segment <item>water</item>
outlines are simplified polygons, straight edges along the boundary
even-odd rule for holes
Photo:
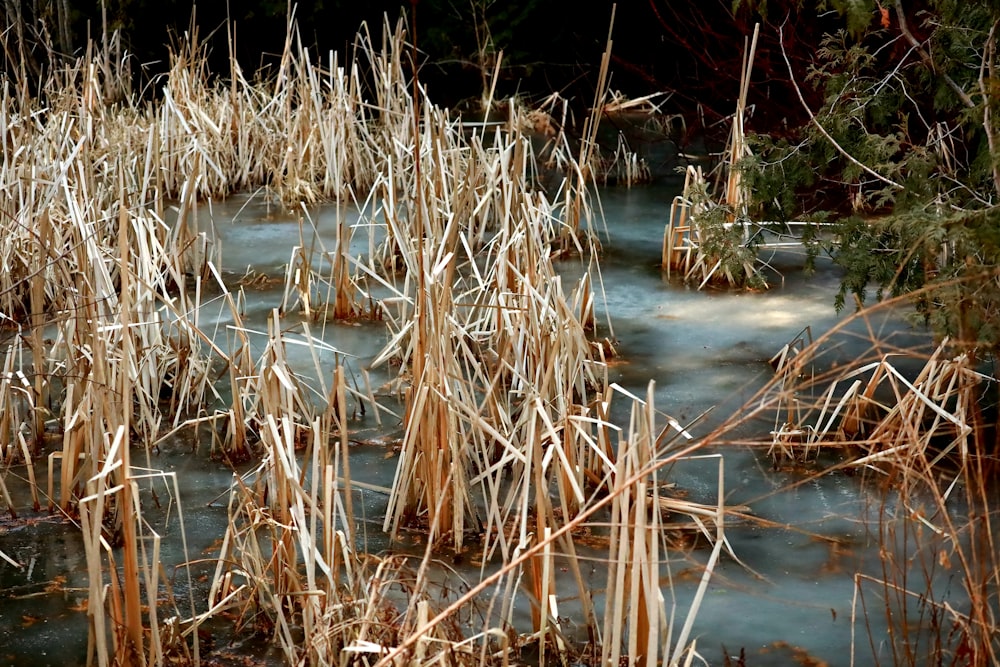
[[[808,326],[817,335],[840,322],[832,304],[839,277],[831,263],[820,261],[813,276],[802,274],[803,255],[788,252],[768,258],[781,274],[768,274],[772,290],[754,293],[694,288],[665,280],[658,266],[663,227],[677,183],[604,191],[601,198],[608,231],[601,268],[606,310],[599,318],[610,318],[621,359],[611,367],[611,380],[640,396],[653,379],[656,407],[683,422],[715,408],[694,430],[705,434],[743,404],[770,375],[769,358]],[[836,474],[801,483],[802,472],[775,469],[761,454],[730,446],[707,450],[724,456],[727,502],[746,505],[769,525],[735,525],[726,532],[739,563],[724,555],[693,628],[699,650],[711,664],[721,664],[723,647],[734,657],[744,648],[750,665],[784,665],[807,654],[832,665],[847,664],[852,640],[853,573],[860,569],[877,574],[878,554],[866,534],[873,504],[855,478]],[[22,563],[33,563],[29,573],[0,565],[0,663],[81,665],[86,652],[86,616],[79,606],[86,597],[86,565],[74,527],[43,514],[33,524],[0,531],[0,549]],[[259,200],[235,199],[199,210],[199,224],[214,231],[228,277],[251,271],[278,279],[244,288],[248,327],[265,332],[267,315],[281,304],[283,271],[300,241],[312,242],[309,223],[302,238],[297,218]],[[226,524],[227,489],[234,472],[209,459],[208,446],[187,440],[168,443],[152,458],[151,466],[176,475],[180,497],[161,481],[156,488],[161,507],[184,507],[188,558],[199,562],[193,567],[194,596],[202,595]],[[382,324],[315,323],[314,327],[355,372],[366,367],[387,340]],[[693,500],[714,504],[717,491],[717,459],[707,458],[683,462],[672,468],[670,478]],[[397,461],[381,445],[359,444],[351,449],[352,477],[371,484],[390,486]],[[176,514],[164,509],[150,514],[164,538],[164,565],[180,601],[188,596],[186,572],[173,568],[184,560]],[[678,617],[683,619],[708,552],[701,548],[689,556],[678,553],[671,565]],[[380,527],[386,500],[377,492],[361,491],[356,502],[360,531],[372,552],[389,547]],[[334,249],[337,217],[353,223],[358,216],[331,206],[310,213],[319,237],[328,250]],[[380,429],[369,414],[356,440],[398,435],[399,421],[387,415]],[[200,313],[202,323],[215,322],[220,340],[226,340],[227,311],[217,302]],[[305,372],[313,366],[308,347],[291,345],[288,350],[293,368]],[[606,585],[604,569],[592,561],[583,571],[596,590]],[[578,262],[570,260],[559,267],[569,280],[582,272]],[[389,379],[389,369],[373,370],[375,386]],[[251,335],[255,356],[263,350],[264,336]],[[360,233],[351,250],[363,253],[368,245]],[[323,366],[332,366],[336,352],[321,351]],[[866,664],[872,658],[862,645],[856,664]],[[154,506],[150,490],[143,495],[144,508]],[[888,327],[905,330],[903,322],[893,318]],[[18,495],[18,507],[27,506],[27,498]],[[605,324],[598,335],[612,335]]]

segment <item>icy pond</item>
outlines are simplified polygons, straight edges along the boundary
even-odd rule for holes
[[[820,257],[814,275],[803,274],[803,254],[787,251],[766,257],[777,272],[767,273],[770,290],[757,292],[694,288],[665,278],[659,266],[663,227],[679,183],[601,190],[600,199],[607,231],[600,263],[606,312],[598,315],[599,335],[614,337],[620,357],[610,368],[611,380],[640,396],[654,380],[656,408],[684,422],[713,408],[692,430],[698,436],[729,417],[774,373],[769,359],[807,328],[817,336],[842,319],[832,308],[839,277],[834,266]],[[704,453],[724,456],[727,503],[745,506],[763,522],[733,523],[726,534],[738,561],[724,555],[712,579],[693,630],[701,654],[713,665],[723,664],[723,646],[734,662],[743,649],[749,665],[850,664],[851,643],[857,644],[855,665],[871,664],[883,620],[877,613],[864,622],[855,601],[855,572],[879,573],[879,550],[868,526],[879,504],[863,490],[859,478],[842,473],[809,478],[809,471],[795,466],[775,466],[765,453],[731,444],[708,444]],[[0,562],[0,664],[74,665],[86,662],[86,562],[75,530],[42,510],[0,534],[0,549],[28,567],[20,571]],[[259,199],[243,197],[199,207],[198,224],[215,237],[227,277],[252,273],[268,277],[244,288],[247,326],[264,332],[268,314],[282,302],[284,268],[300,238],[299,218]],[[233,471],[211,458],[208,445],[196,447],[182,439],[151,454],[152,468],[176,472],[189,558],[198,561],[194,571],[207,577],[226,522],[226,504]],[[390,485],[397,464],[391,448],[377,442],[399,437],[399,423],[388,419],[380,430],[370,416],[358,422],[351,454],[352,478],[378,486]],[[364,369],[387,340],[380,323],[329,323],[312,325],[312,331],[348,357],[348,369]],[[679,463],[670,469],[669,480],[692,499],[712,504],[717,490],[717,460],[703,458]],[[355,510],[365,548],[376,552],[393,548],[380,528],[387,498],[377,491],[357,490]],[[678,619],[682,617],[700,577],[707,549],[695,548],[676,554],[671,566]],[[177,534],[165,536],[162,561],[179,597],[186,596],[186,583],[174,568],[183,558]],[[328,207],[311,210],[316,228],[332,247],[338,218],[351,222],[351,214]],[[225,340],[226,310],[210,300],[199,317],[202,328],[217,320],[220,340]],[[228,649],[280,663],[280,655],[252,642]],[[593,559],[583,567],[597,591],[605,585],[605,566]],[[888,318],[879,326],[921,340],[901,319]],[[31,505],[13,480],[23,472],[13,469],[8,479],[18,507]],[[558,266],[569,277],[580,273],[579,259],[567,259]],[[375,383],[386,380],[387,368],[372,370]],[[308,349],[289,350],[308,366]],[[452,577],[462,576],[462,564],[451,563]],[[848,343],[841,352],[846,360],[854,353]],[[195,604],[203,584],[194,581]],[[572,611],[563,611],[572,629]],[[177,511],[167,503],[159,511]]]

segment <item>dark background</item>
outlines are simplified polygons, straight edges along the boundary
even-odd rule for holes
[[[504,50],[496,98],[519,95],[530,102],[558,91],[582,109],[592,101],[601,58],[607,39],[613,4],[610,0],[575,1],[571,0],[365,0],[320,0],[296,4],[295,15],[303,42],[322,58],[332,49],[349,58],[357,29],[366,21],[377,44],[384,16],[394,22],[404,15],[409,28],[416,18],[416,39],[420,54],[420,77],[437,103],[451,107],[482,94],[482,62],[492,69],[492,52],[481,58],[475,26],[488,26],[493,52]],[[771,2],[766,16],[739,2],[736,12],[731,0],[624,0],[617,4],[613,34],[611,87],[632,98],[656,92],[670,94],[662,109],[713,122],[731,114],[736,100],[744,48],[756,22],[763,21],[750,94],[751,124],[770,129],[802,121],[801,107],[790,91],[787,72],[777,44],[776,25],[785,21],[786,46],[801,77],[823,29],[823,19],[792,0]],[[33,61],[43,62],[53,53],[41,44],[45,30],[58,56],[72,58],[83,53],[88,35],[99,39],[103,26],[121,31],[139,81],[150,81],[168,68],[168,46],[194,25],[209,48],[209,63],[213,73],[228,74],[227,21],[235,27],[237,57],[246,73],[265,71],[277,63],[285,41],[288,4],[280,0],[89,0],[2,0],[8,26],[25,25],[24,50]],[[16,77],[15,31],[7,29],[4,46],[5,72]]]

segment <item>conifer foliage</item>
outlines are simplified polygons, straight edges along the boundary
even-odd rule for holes
[[[789,87],[805,114],[804,124],[754,137],[754,159],[745,166],[761,214],[772,220],[807,215],[843,221],[828,249],[846,272],[836,306],[887,296],[913,293],[918,312],[942,336],[946,335],[967,350],[992,351],[1000,344],[1000,211],[997,206],[1000,187],[997,108],[1000,97],[997,45],[1000,9],[993,3],[940,0],[921,2],[867,0],[858,2],[785,3],[789,15],[760,3],[736,3],[736,10],[764,12],[785,61]],[[788,16],[815,12],[816,19],[831,6],[839,16],[810,55],[790,48]]]

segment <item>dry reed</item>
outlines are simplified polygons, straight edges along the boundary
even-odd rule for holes
[[[871,529],[881,555],[877,572],[855,572],[855,596],[852,606],[852,622],[869,637],[852,645],[852,664],[885,658],[892,664],[926,664],[931,661],[955,659],[970,665],[992,665],[1000,651],[994,605],[1000,577],[995,536],[995,460],[983,436],[982,385],[996,380],[982,373],[970,355],[943,339],[928,352],[898,346],[878,336],[877,313],[899,304],[899,299],[861,311],[814,341],[805,331],[774,357],[775,378],[747,403],[727,430],[760,418],[772,424],[769,437],[751,443],[767,449],[777,465],[789,463],[819,465],[821,450],[836,450],[844,461],[816,475],[850,468],[860,470],[876,498]],[[864,341],[869,348],[845,360],[840,351],[846,343],[856,347]],[[884,643],[876,643],[874,634],[879,624],[888,628]],[[962,595],[949,592],[956,580],[961,583]]]
[[[160,94],[145,103],[130,97],[122,63],[112,64],[113,41],[50,73],[36,101],[5,84],[0,101],[4,125],[0,188],[1,256],[0,313],[13,332],[0,379],[0,435],[19,444],[4,450],[5,465],[19,456],[30,467],[48,435],[60,444],[49,456],[48,498],[65,513],[80,517],[90,580],[91,657],[99,664],[164,664],[168,655],[199,663],[198,630],[209,618],[230,610],[274,635],[289,664],[329,664],[385,656],[410,644],[420,660],[471,663],[488,653],[505,662],[520,642],[507,634],[522,593],[532,608],[531,640],[564,661],[571,647],[560,621],[556,559],[567,559],[592,638],[602,633],[576,558],[572,529],[617,498],[616,529],[629,534],[629,559],[646,560],[640,580],[648,611],[628,622],[652,654],[667,660],[670,641],[653,593],[664,534],[655,507],[648,527],[632,525],[646,514],[645,485],[657,467],[651,400],[636,412],[629,434],[616,448],[609,417],[607,358],[614,353],[610,325],[602,342],[594,310],[599,283],[590,201],[611,43],[603,59],[597,95],[578,155],[560,154],[568,177],[550,198],[536,183],[537,160],[519,108],[491,133],[467,127],[433,104],[406,70],[406,31],[386,24],[378,47],[365,27],[358,36],[355,61],[342,65],[334,54],[320,67],[290,25],[276,77],[250,82],[232,61],[229,85],[213,82],[196,29],[175,45]],[[408,521],[426,526],[431,546],[447,541],[459,553],[480,533],[483,563],[500,560],[503,597],[479,635],[464,637],[455,610],[440,609],[426,576],[428,559],[413,574],[400,559],[358,555],[348,442],[350,404],[371,405],[372,395],[352,389],[339,362],[329,381],[316,351],[333,349],[312,335],[307,322],[322,313],[341,318],[385,316],[391,339],[377,362],[399,361],[405,435],[384,526],[392,534]],[[233,481],[226,532],[206,611],[163,620],[158,613],[158,535],[143,519],[140,480],[165,476],[152,470],[151,451],[178,431],[207,424],[214,430],[212,454],[233,461],[259,455],[257,468]],[[265,333],[250,329],[221,274],[222,256],[199,202],[254,188],[266,188],[286,203],[362,199],[367,225],[385,230],[385,240],[363,257],[350,257],[351,230],[341,223],[331,252],[303,229],[288,269],[283,307],[272,312]],[[591,263],[567,295],[554,260],[572,250]],[[295,372],[286,352],[291,344],[308,345],[315,368]],[[226,342],[202,322],[213,305],[229,323]],[[390,293],[379,305],[359,303],[365,280]],[[282,321],[297,305],[307,317],[299,337]],[[144,474],[132,462],[132,455],[147,456]],[[630,161],[625,178],[641,175]],[[250,342],[263,339],[256,358]]]
[[[744,127],[751,72],[759,31],[758,23],[751,40],[746,44],[741,72],[740,89],[728,142],[719,166],[722,170],[713,189],[699,167],[687,166],[683,193],[674,199],[664,233],[661,264],[668,276],[675,270],[681,271],[685,281],[697,280],[700,288],[713,281],[735,286],[748,285],[766,287],[766,283],[756,265],[756,253],[752,243],[748,207],[749,195],[743,182],[740,162],[751,155],[746,141]]]

